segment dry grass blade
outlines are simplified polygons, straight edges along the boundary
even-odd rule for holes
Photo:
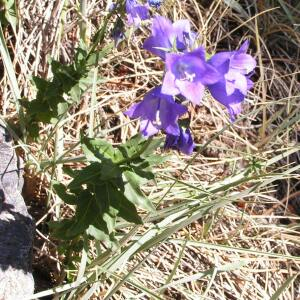
[[[90,137],[102,137],[117,146],[139,131],[139,122],[129,120],[123,113],[131,104],[139,101],[150,88],[161,83],[164,69],[160,60],[142,49],[142,44],[149,31],[148,26],[142,26],[139,30],[127,29],[128,38],[115,48],[110,35],[114,19],[107,19],[109,1],[80,0],[43,1],[19,0],[18,5],[20,19],[15,33],[9,26],[0,32],[0,52],[4,68],[0,68],[0,94],[2,119],[9,123],[13,132],[22,116],[17,104],[20,97],[34,99],[37,92],[30,77],[52,78],[48,58],[52,57],[65,64],[73,61],[76,47],[83,41],[87,45],[91,44],[91,36],[107,21],[108,33],[102,36],[105,46],[105,56],[91,72],[92,83],[82,96],[78,105],[74,105],[55,125],[44,125],[39,130],[40,142],[25,146],[20,132],[19,144],[29,159],[27,163],[24,196],[37,222],[38,232],[34,247],[34,273],[36,281],[36,295],[31,299],[49,296],[65,299],[234,299],[256,300],[275,299],[287,300],[300,298],[299,205],[300,156],[299,151],[300,55],[299,4],[294,0],[284,1],[166,0],[159,11],[152,10],[173,20],[190,19],[194,31],[199,33],[197,42],[205,46],[208,52],[236,49],[247,38],[250,42],[250,53],[257,58],[258,65],[253,76],[256,82],[254,88],[246,97],[241,116],[231,125],[223,107],[206,92],[201,106],[190,108],[191,126],[197,147],[192,158],[170,151],[170,159],[155,170],[156,181],[142,188],[157,208],[157,212],[147,215],[141,211],[145,223],[136,227],[121,220],[117,222],[117,236],[119,243],[112,248],[105,242],[91,241],[78,256],[77,261],[68,265],[68,253],[60,251],[64,244],[51,238],[47,222],[59,218],[67,218],[74,214],[74,207],[61,203],[52,188],[52,180],[68,183],[71,179],[62,167],[82,168],[86,163],[80,145],[80,132],[87,132]]]

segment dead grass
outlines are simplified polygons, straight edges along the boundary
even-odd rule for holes
[[[107,274],[108,278],[95,288],[92,299],[104,299],[115,284],[122,281],[112,299],[150,299],[149,293],[144,287],[162,299],[269,299],[292,276],[299,274],[299,212],[293,211],[289,205],[291,194],[298,191],[299,171],[285,176],[284,185],[272,182],[254,190],[243,198],[242,193],[257,185],[258,179],[237,185],[234,191],[241,194],[241,198],[230,201],[204,217],[178,231],[149,250],[139,252],[117,270]],[[174,152],[172,162],[157,170],[157,185],[147,187],[155,204],[177,178],[180,184],[174,186],[160,204],[159,211],[180,203],[189,203],[198,199],[198,189],[206,189],[230,176],[243,172],[255,161],[267,161],[298,143],[295,137],[299,132],[299,118],[289,123],[299,112],[299,49],[300,33],[278,1],[240,1],[242,6],[233,8],[226,5],[225,1],[167,0],[160,13],[174,20],[188,17],[199,34],[199,41],[211,52],[217,50],[234,49],[247,37],[251,42],[251,53],[256,56],[259,65],[255,73],[256,83],[254,89],[246,99],[243,113],[246,117],[233,126],[227,128],[195,157],[185,173],[181,173],[190,159]],[[50,161],[55,152],[58,156],[70,149],[66,159],[77,158],[81,151],[77,145],[80,130],[88,127],[92,111],[94,115],[94,134],[104,136],[115,143],[122,142],[139,131],[139,122],[131,122],[121,113],[132,103],[138,101],[148,89],[160,82],[163,68],[158,59],[141,50],[142,41],[149,30],[143,28],[140,34],[132,35],[99,64],[100,77],[107,79],[105,83],[97,85],[96,104],[91,106],[90,92],[84,96],[80,105],[70,111],[61,128],[62,141],[57,151],[54,146],[54,140],[46,140],[50,127],[41,129],[41,144],[30,144],[30,149],[38,160]],[[48,56],[67,63],[73,60],[74,50],[78,43],[78,21],[82,19],[74,1],[30,1],[20,0],[19,5],[20,18],[17,37],[6,29],[6,39],[14,64],[20,89],[23,97],[33,98],[36,92],[30,81],[31,76],[51,77],[48,62]],[[55,175],[60,181],[69,179],[59,171],[49,171],[43,180],[29,184],[39,192],[25,196],[27,203],[43,212],[36,220],[38,224],[35,251],[36,281],[44,276],[45,280],[37,288],[43,290],[65,282],[60,255],[57,250],[58,241],[51,241],[46,222],[61,215],[68,214],[68,209],[58,203],[51,191],[45,200],[45,192],[51,188],[44,183]],[[193,135],[200,148],[228,123],[228,117],[222,106],[206,95],[202,106],[191,109]],[[1,115],[7,119],[17,119],[9,80],[5,72],[1,78]],[[105,13],[105,2],[89,0],[87,10],[86,19],[89,37],[98,27]],[[279,299],[299,299],[299,277],[281,294]],[[288,157],[265,170],[284,174],[291,168],[292,158]],[[294,21],[299,23],[299,9],[290,1],[285,1]],[[151,227],[147,223],[130,241],[136,240]],[[232,192],[214,196],[221,201],[232,196]],[[91,257],[97,257],[96,250],[91,248]],[[78,168],[82,164],[67,163]],[[131,278],[123,278],[132,270]],[[120,231],[120,236],[129,231],[125,230]],[[43,200],[43,208],[38,207]]]

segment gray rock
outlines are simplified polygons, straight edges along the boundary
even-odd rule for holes
[[[29,214],[21,194],[23,183],[23,167],[21,161],[17,156],[13,148],[11,139],[6,130],[0,124],[0,300],[23,299],[33,294],[34,290],[34,281],[32,275],[32,253],[33,237],[35,228],[33,220]]]

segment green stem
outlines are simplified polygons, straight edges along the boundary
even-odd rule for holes
[[[117,1],[115,8],[109,12],[107,16],[104,18],[103,25],[96,33],[94,36],[93,40],[93,44],[89,51],[87,58],[87,61],[90,56],[96,49],[98,45],[102,43],[105,37],[105,33],[107,28],[108,23],[111,17],[116,13],[116,9],[120,9],[118,8],[121,7],[120,10],[123,11],[124,11],[125,7],[125,3],[124,0],[121,0]]]
[[[83,42],[86,46],[87,44],[87,38],[86,33],[87,27],[86,20],[87,4],[87,0],[80,0],[80,6],[81,20],[79,24],[80,30],[80,38]]]

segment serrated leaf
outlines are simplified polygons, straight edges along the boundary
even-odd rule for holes
[[[122,171],[119,166],[115,164],[108,160],[106,160],[101,163],[102,168],[101,171],[101,178],[100,176],[101,181],[116,180],[121,180],[121,177]]]
[[[72,169],[71,168],[67,166],[63,166],[63,168],[62,168],[64,173],[73,178],[74,178],[79,175],[80,170]]]
[[[142,223],[142,221],[138,214],[137,210],[134,204],[129,201],[124,195],[122,191],[112,182],[109,181],[104,184],[95,186],[95,196],[97,200],[97,204],[101,213],[108,226],[110,232],[114,231],[116,216],[120,217],[129,222],[140,224]]]
[[[75,216],[72,218],[73,222],[71,226],[66,230],[66,236],[76,236],[83,233],[89,226],[89,225],[93,223],[97,216],[99,216],[99,210],[95,200],[93,196],[87,191],[83,191],[79,196],[78,203]]]
[[[118,209],[118,216],[129,222],[137,224],[142,224],[142,221],[140,217],[134,204],[129,201],[125,196],[123,192],[115,186],[111,185],[109,185],[109,193],[111,193],[111,197],[113,200],[112,205],[117,205]]]
[[[130,170],[137,174],[137,175],[143,179],[144,179],[144,182],[141,182],[141,184],[147,182],[145,181],[154,179],[154,175],[152,169],[150,165],[147,161],[143,160],[141,160],[137,162],[139,163],[131,163],[131,167]]]
[[[141,183],[145,182],[145,180],[134,173],[130,171],[124,171],[123,173],[124,187],[124,194],[127,199],[134,204],[146,210],[153,212],[155,211],[155,209],[153,205],[149,199],[144,196],[140,189],[140,187]]]
[[[71,189],[75,189],[79,187],[83,184],[90,183],[97,179],[94,178],[100,177],[101,171],[101,164],[97,163],[92,163],[92,164],[79,171],[73,180],[69,183],[68,188]]]

